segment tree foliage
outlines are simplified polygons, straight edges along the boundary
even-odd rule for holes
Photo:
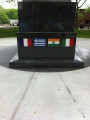
[[[80,14],[79,16],[79,9],[84,5],[87,0],[76,0],[76,24],[75,28],[78,29],[78,23],[79,17],[84,17]],[[82,4],[80,6],[79,4],[82,2]]]
[[[79,20],[80,20],[84,19],[85,15],[79,12],[81,11],[79,9],[78,16]]]
[[[87,9],[85,9],[85,13],[90,13],[90,7],[89,5]]]
[[[16,9],[5,9],[5,11],[6,15],[10,18],[8,19],[18,19],[18,10]]]
[[[7,15],[6,15],[4,10],[2,6],[0,6],[0,24],[8,24],[9,23],[9,19]]]
[[[10,19],[18,19],[18,10],[16,9],[4,9],[1,5],[0,7],[0,24],[9,24],[10,23]]]
[[[78,16],[79,20],[83,19],[85,16],[83,14],[79,13]]]

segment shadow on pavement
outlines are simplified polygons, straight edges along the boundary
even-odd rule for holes
[[[90,66],[90,49],[80,48],[82,47],[76,47],[76,55],[80,57],[83,61],[84,63],[84,67],[86,67]]]
[[[9,67],[9,62],[16,53],[17,51],[17,47],[15,46],[10,47],[12,46],[5,46],[1,47],[0,45],[0,65],[4,67],[8,67],[7,68]]]

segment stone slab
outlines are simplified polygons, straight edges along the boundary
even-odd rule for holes
[[[71,95],[76,102],[77,105],[78,103],[78,107],[83,115],[85,120],[90,120],[90,67],[86,67],[88,68],[72,71],[64,72],[60,72],[60,74],[64,82],[68,88],[71,94]]]
[[[33,74],[33,72],[25,72],[17,70],[8,69],[0,66],[0,120],[11,120],[12,117],[15,111],[16,110],[19,103],[28,85],[29,81],[30,81]]]
[[[36,72],[38,73],[35,73],[34,77],[27,92],[23,102],[22,103],[18,110],[16,116],[15,114],[14,120],[48,120],[84,120],[84,119],[81,114],[77,108],[76,104],[75,104],[66,88],[60,77],[58,73],[47,73],[47,72],[42,73]]]
[[[9,67],[12,68],[83,68],[84,66],[84,62],[80,59],[81,58],[76,55],[74,60],[72,59],[18,59],[18,54],[16,54],[11,60],[9,63]]]

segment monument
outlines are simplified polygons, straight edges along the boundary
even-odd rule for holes
[[[77,56],[75,56],[76,37],[76,33],[74,32],[75,20],[76,3],[75,2],[71,2],[71,0],[24,0],[23,2],[19,2],[18,5],[19,25],[19,33],[17,33],[17,40],[18,50],[18,54],[15,55],[9,63],[9,66],[12,68],[36,68],[34,67],[40,68],[47,67],[51,68],[56,67],[60,68],[61,67],[83,67],[84,65],[84,63],[80,60],[79,60]]]

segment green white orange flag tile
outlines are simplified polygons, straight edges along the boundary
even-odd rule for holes
[[[56,47],[60,45],[60,39],[48,39],[48,46],[51,47]]]
[[[72,38],[68,38],[66,39],[62,39],[62,47],[73,47],[74,45],[74,39]]]

